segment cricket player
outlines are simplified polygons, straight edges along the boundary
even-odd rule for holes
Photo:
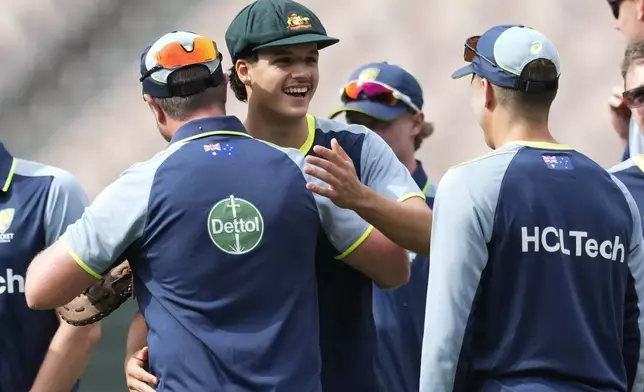
[[[632,112],[633,120],[635,124],[638,128],[643,129],[644,123],[644,39],[640,39],[631,42],[627,47],[625,53],[622,66],[622,72],[625,90],[623,97]],[[634,198],[641,214],[644,210],[644,155],[639,154],[617,165],[609,170],[612,173],[626,186]]]
[[[331,114],[331,119],[344,112],[347,123],[362,125],[372,130],[384,139],[412,175],[413,179],[425,194],[428,207],[432,209],[437,184],[430,181],[419,160],[415,159],[415,154],[425,139],[433,133],[433,124],[426,122],[423,110],[423,92],[418,80],[402,67],[384,62],[365,64],[353,72],[343,89],[341,97],[343,106]],[[375,285],[373,295],[373,315],[378,337],[376,373],[385,391],[390,392],[407,392],[418,391],[426,296],[429,261],[428,257],[409,251],[410,272],[410,282],[394,290],[383,290]]]
[[[302,154],[306,163],[305,172],[329,185],[307,184],[308,189],[331,200],[338,206],[355,213],[349,224],[362,229],[362,236],[346,250],[338,249],[332,238],[343,235],[334,231],[324,233],[317,245],[317,283],[320,312],[320,345],[322,352],[322,384],[326,392],[381,391],[375,372],[377,340],[372,311],[372,283],[390,289],[406,283],[409,278],[409,263],[405,248],[423,254],[428,254],[431,223],[431,212],[425,203],[425,197],[405,167],[397,158],[389,146],[375,133],[361,126],[351,126],[331,120],[307,115],[309,104],[317,88],[319,77],[318,65],[319,51],[340,41],[328,36],[319,18],[301,3],[285,0],[259,0],[245,7],[235,18],[226,31],[226,42],[234,64],[230,77],[231,87],[238,99],[248,104],[248,113],[244,125],[252,136]],[[144,351],[134,353],[127,367],[129,376],[141,375]],[[135,325],[144,326],[135,320],[130,331],[131,336],[145,336]],[[129,342],[128,347],[143,347],[145,342]]]
[[[623,160],[644,153],[644,136],[641,132],[641,127],[637,125],[629,107],[622,95],[624,89],[623,85],[615,87],[608,101],[612,125],[617,134],[624,143],[626,147],[623,156]],[[644,1],[640,0],[607,0],[616,21],[616,27],[622,34],[627,42],[644,38]]]
[[[151,371],[158,379],[158,391],[206,392],[217,391],[282,391],[321,392],[317,297],[315,277],[315,248],[321,228],[334,227],[333,245],[345,252],[362,235],[333,203],[308,191],[306,182],[317,181],[304,175],[298,163],[305,157],[295,151],[280,149],[250,137],[237,117],[225,116],[226,82],[216,44],[209,39],[192,33],[179,31],[165,34],[145,50],[141,57],[141,76],[144,98],[154,114],[158,128],[170,146],[150,160],[131,167],[101,193],[77,223],[72,224],[59,241],[35,258],[27,278],[27,301],[32,308],[50,308],[70,300],[112,266],[127,258],[132,266],[139,308],[149,329],[147,338]]]
[[[549,111],[558,89],[560,62],[555,46],[540,32],[520,25],[497,26],[466,40],[464,57],[469,64],[453,74],[454,79],[471,75],[472,106],[488,145],[495,151],[450,169],[442,179],[436,194],[421,367],[420,392],[476,391],[642,391],[644,387],[644,366],[642,330],[644,325],[644,262],[641,220],[635,202],[622,183],[584,155],[555,141],[548,126]]]
[[[378,380],[375,369],[377,354],[377,334],[373,320],[372,299],[373,283],[391,290],[408,279],[383,280],[387,276],[401,276],[403,270],[408,278],[409,264],[406,252],[402,252],[402,258],[394,251],[387,237],[403,248],[426,255],[429,248],[431,212],[424,201],[425,197],[405,167],[382,138],[363,126],[346,124],[306,114],[319,82],[318,60],[321,50],[337,43],[337,39],[329,37],[320,20],[311,10],[294,1],[280,0],[258,0],[242,10],[226,31],[226,42],[234,64],[231,74],[231,86],[237,98],[249,104],[245,125],[252,135],[281,146],[294,148],[307,155],[305,172],[325,182],[328,186],[308,185],[311,191],[330,198],[336,205],[356,212],[356,223],[365,221],[372,225],[364,233],[363,242],[355,244],[354,255],[358,262],[353,262],[323,239],[318,245],[318,260],[317,277],[320,308],[320,344],[322,352],[322,385],[326,392],[384,391]]]
[[[67,226],[79,218],[88,202],[86,194],[76,179],[69,173],[61,169],[38,163],[16,158],[0,142],[0,323],[2,330],[0,341],[0,391],[23,392],[77,391],[79,379],[95,345],[100,338],[100,324],[83,327],[75,327],[60,321],[55,311],[35,311],[28,308],[25,296],[25,278],[28,266],[36,254],[55,242]]]

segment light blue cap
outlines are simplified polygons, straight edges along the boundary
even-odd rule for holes
[[[529,27],[518,25],[504,25],[494,27],[485,32],[480,38],[476,48],[476,55],[471,63],[453,73],[452,78],[457,79],[471,74],[475,74],[488,80],[493,84],[502,87],[520,90],[528,92],[538,92],[557,88],[557,81],[549,82],[541,82],[529,81],[519,78],[525,66],[538,59],[550,60],[555,66],[559,77],[561,71],[561,62],[555,46],[551,43],[545,35]]]

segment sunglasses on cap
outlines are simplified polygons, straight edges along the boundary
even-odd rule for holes
[[[630,108],[636,108],[644,106],[644,86],[641,86],[625,91],[622,95],[626,104]]]
[[[474,36],[469,38],[465,41],[464,48],[464,60],[469,63],[472,63],[475,57],[478,56],[489,63],[494,67],[498,67],[495,63],[477,51],[477,46],[481,36]]]
[[[526,92],[539,92],[556,90],[558,87],[558,78],[553,81],[534,81],[523,79],[520,75],[513,89],[515,89]],[[477,48],[481,36],[474,36],[466,39],[464,46],[464,60],[467,62],[472,63],[476,56],[484,60],[495,68],[500,68],[494,62],[479,52]]]
[[[383,83],[374,81],[365,82],[357,81],[352,81],[345,86],[342,90],[342,102],[355,101],[366,99],[374,102],[378,102],[394,106],[401,102],[409,108],[415,113],[421,113],[420,108],[414,104],[409,96],[402,93],[396,89]]]
[[[215,42],[205,37],[196,37],[193,42],[193,48],[190,52],[179,42],[175,41],[167,44],[157,51],[153,56],[158,64],[146,72],[139,80],[142,81],[157,71],[164,69],[171,70],[186,66],[211,62],[217,59],[221,60],[223,56],[218,50]]]

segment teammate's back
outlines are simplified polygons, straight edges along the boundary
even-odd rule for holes
[[[142,312],[148,323],[151,367],[160,377],[160,387],[172,383],[170,390],[176,390],[180,382],[196,391],[208,385],[224,389],[237,385],[236,391],[318,390],[320,369],[317,333],[318,326],[314,264],[316,238],[320,227],[318,212],[314,198],[305,188],[306,182],[298,167],[286,154],[263,143],[249,138],[210,137],[188,143],[166,158],[157,170],[147,208],[149,225],[140,241],[141,247],[131,258]],[[204,146],[221,146],[216,157],[204,151]],[[191,381],[177,380],[187,374],[192,372]],[[238,151],[229,157],[226,150]]]
[[[638,302],[644,295],[643,282],[634,280],[633,268],[642,269],[637,211],[630,196],[623,186],[592,160],[575,151],[544,143],[527,147],[517,145],[501,148],[490,156],[454,169],[459,180],[472,183],[472,201],[480,216],[481,229],[488,248],[475,250],[489,254],[478,283],[477,297],[472,305],[460,360],[469,357],[470,366],[458,369],[469,373],[467,390],[498,390],[502,387],[520,391],[546,384],[556,390],[626,390],[625,379],[633,383],[639,358],[641,330],[638,324]],[[437,219],[450,219],[443,215]]]
[[[287,153],[248,136],[236,117],[210,117],[190,121],[179,128],[167,149],[150,160],[133,166],[103,192],[82,216],[61,238],[82,262],[87,271],[98,277],[116,261],[128,259],[132,268],[139,309],[147,322],[150,370],[159,380],[158,391],[284,391],[321,392],[317,294],[315,278],[315,250],[322,217],[314,197],[306,188],[306,180],[300,168]]]
[[[522,25],[493,26],[483,34],[466,39],[463,59],[470,63],[452,75],[456,78],[472,74],[471,87],[475,112],[492,153],[450,169],[439,184],[435,202],[421,371],[421,392],[638,391],[644,390],[644,363],[641,358],[644,296],[644,259],[641,220],[637,206],[624,185],[588,157],[555,141],[548,124],[551,105],[556,97],[561,69],[556,48],[542,33]]]

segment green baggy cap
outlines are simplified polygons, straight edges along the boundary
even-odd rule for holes
[[[227,46],[233,62],[259,49],[274,47],[313,43],[317,43],[319,50],[339,42],[339,39],[327,36],[326,31],[318,17],[302,4],[289,0],[258,0],[242,9],[227,29],[225,37]]]

